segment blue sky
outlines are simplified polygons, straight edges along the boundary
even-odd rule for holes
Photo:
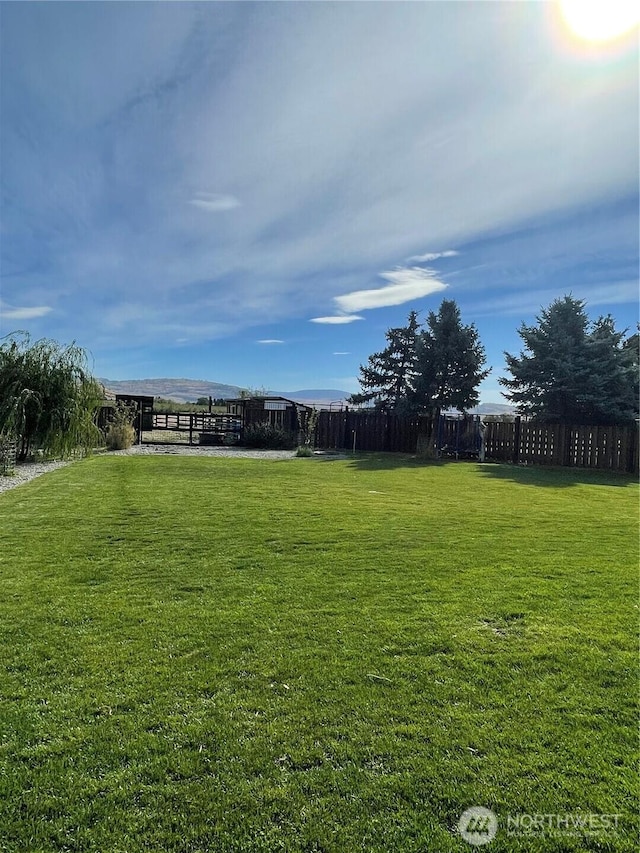
[[[599,45],[572,36],[556,4],[528,2],[318,3],[1,3],[0,178],[2,184],[0,335],[21,329],[88,349],[95,374],[111,378],[184,377],[284,390],[323,386],[357,391],[358,365],[384,346],[384,330],[403,323],[412,308],[423,318],[445,298],[457,300],[465,322],[477,324],[493,372],[482,386],[482,401],[502,401],[497,380],[504,371],[503,350],[519,351],[518,326],[565,292],[585,300],[591,317],[611,312],[620,327],[634,327],[638,317],[639,62],[637,33]]]

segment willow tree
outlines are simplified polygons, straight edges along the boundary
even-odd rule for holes
[[[42,339],[32,343],[28,333],[4,338],[0,344],[0,436],[14,438],[17,443],[19,460],[23,460],[32,452],[39,449],[49,456],[64,457],[79,449],[86,451],[102,441],[101,434],[95,423],[95,417],[103,396],[102,386],[90,375],[85,352],[74,344],[64,346],[52,340]]]

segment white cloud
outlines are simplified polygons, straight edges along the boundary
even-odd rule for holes
[[[348,324],[355,321],[364,319],[363,317],[356,315],[348,315],[329,316],[312,318],[310,322],[321,324],[334,324],[338,325],[343,324]]]
[[[434,261],[440,258],[445,258],[457,256],[459,253],[454,250],[447,250],[442,252],[428,253],[420,255],[411,256],[408,260],[410,262],[416,262],[421,263]]]
[[[6,305],[0,305],[0,318],[4,320],[28,320],[43,317],[50,313],[53,309],[48,306],[20,307],[13,308]]]
[[[220,212],[234,209],[241,206],[240,200],[231,195],[217,194],[200,192],[195,195],[197,196],[189,201],[190,204],[210,212]]]
[[[398,268],[397,270],[380,273],[381,277],[392,283],[387,286],[375,289],[357,291],[336,297],[335,301],[340,310],[349,311],[354,311],[398,305],[414,300],[445,289],[448,285],[436,279],[434,271],[414,267],[410,268]]]
[[[258,344],[264,344],[268,345],[277,344],[283,344],[284,342],[283,340],[277,339],[262,339],[257,341]]]
[[[333,355],[336,356],[342,356],[349,355],[352,353],[344,351],[340,351],[338,352],[333,352]]]

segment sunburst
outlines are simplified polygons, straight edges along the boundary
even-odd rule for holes
[[[560,5],[565,22],[574,35],[581,39],[591,42],[608,42],[622,37],[630,33],[640,23],[640,3],[636,0],[561,0]]]

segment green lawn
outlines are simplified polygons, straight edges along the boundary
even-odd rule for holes
[[[297,459],[283,462],[166,456],[89,458],[0,495],[0,851],[202,852],[399,851],[635,851],[637,839],[637,663],[638,487],[624,476],[464,463],[417,465],[406,457],[392,455],[340,461]],[[553,835],[507,835],[507,816],[522,815],[619,815],[617,831]],[[475,804],[498,814],[498,834],[487,847],[469,846],[457,832],[460,814]]]

